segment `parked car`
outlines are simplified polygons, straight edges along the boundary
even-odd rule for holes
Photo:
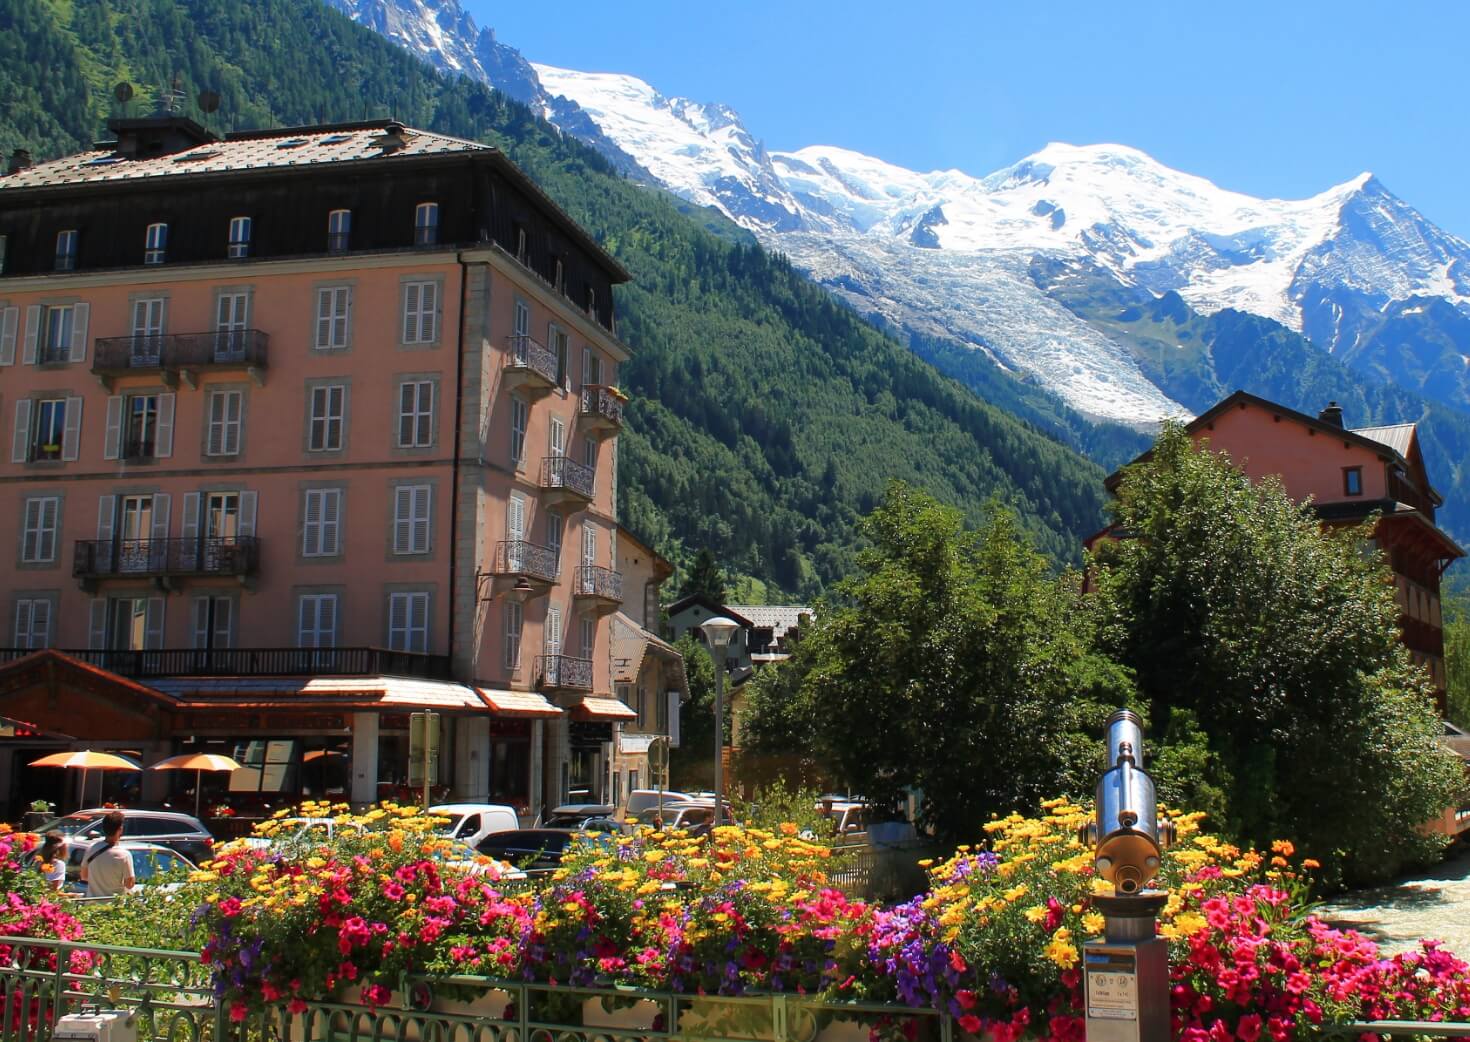
[[[592,804],[569,804],[554,808],[545,822],[546,828],[562,828],[609,832],[618,831],[620,827],[615,817],[616,809],[610,805]]]
[[[475,848],[479,853],[508,863],[529,873],[545,873],[558,867],[567,850],[575,839],[594,842],[607,842],[600,833],[567,828],[539,828],[535,829],[520,829],[491,834],[480,841]]]
[[[853,840],[862,838],[867,830],[866,824],[867,804],[858,801],[825,797],[818,803],[816,808],[822,816],[832,823],[836,834],[839,839]]]
[[[696,835],[705,835],[713,826],[715,804],[713,799],[685,799],[674,801],[666,801],[661,808],[656,804],[643,810],[637,817],[639,824],[657,828],[661,822],[663,828],[684,830]],[[727,824],[737,824],[732,807],[726,802],[723,806],[722,820]]]
[[[195,871],[197,866],[189,859],[173,849],[155,843],[128,841],[119,843],[119,848],[127,852],[132,859],[135,884],[131,891],[135,893],[146,887],[159,886],[169,889],[175,888],[184,880],[176,879],[160,882],[160,878],[175,873],[185,873]],[[82,896],[86,895],[87,885],[79,879],[80,860],[76,865],[68,864],[67,880],[63,887],[65,893]]]
[[[493,833],[515,830],[521,826],[514,808],[505,805],[462,803],[431,806],[428,813],[433,816],[447,818],[447,823],[441,830],[443,834],[475,846],[487,836]]]
[[[251,848],[261,850],[274,848],[284,849],[306,843],[317,843],[331,840],[340,828],[347,827],[358,832],[366,831],[365,826],[357,822],[344,823],[333,818],[321,817],[296,817],[280,819],[273,823],[275,827],[271,836],[252,836],[244,838],[243,842]]]
[[[208,858],[212,852],[215,839],[197,818],[183,813],[129,808],[120,810],[124,817],[123,840],[155,844],[175,851],[196,863]],[[53,830],[61,832],[66,842],[68,870],[78,869],[87,850],[103,838],[102,820],[111,810],[104,808],[92,808],[78,811],[53,820],[37,830],[42,834]]]
[[[664,804],[693,800],[695,795],[681,791],[649,789],[639,789],[629,792],[624,808],[623,818],[637,818],[650,806],[657,806],[661,799]]]

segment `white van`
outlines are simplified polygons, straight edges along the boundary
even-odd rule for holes
[[[493,833],[520,829],[518,816],[512,807],[505,805],[463,803],[433,806],[429,808],[429,815],[448,819],[447,824],[440,829],[442,834],[475,847],[484,838]]]

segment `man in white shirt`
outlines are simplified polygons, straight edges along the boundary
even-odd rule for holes
[[[111,811],[103,819],[103,839],[93,845],[85,855],[80,871],[80,880],[87,884],[87,897],[111,897],[128,891],[136,883],[130,854],[119,846],[125,818],[119,811]]]

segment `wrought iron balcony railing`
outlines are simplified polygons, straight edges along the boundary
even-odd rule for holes
[[[135,650],[59,649],[65,655],[114,672],[133,677],[190,676],[272,676],[317,675],[359,676],[384,675],[417,677],[427,679],[452,679],[450,657],[367,647],[324,647],[320,648],[228,648]],[[0,665],[34,653],[32,648],[0,648]]]
[[[523,540],[515,541],[502,541],[497,544],[493,574],[507,576],[529,576],[551,583],[555,583],[559,575],[558,554],[551,548]]]
[[[95,342],[92,371],[98,373],[124,373],[140,369],[193,369],[211,367],[265,368],[269,336],[264,331],[249,329],[231,329],[212,332],[99,338]]]
[[[76,578],[91,579],[124,576],[249,576],[257,572],[259,561],[259,543],[255,536],[227,538],[180,538],[133,540],[80,540],[76,542],[73,573]]]
[[[614,433],[620,429],[623,421],[624,401],[622,397],[606,385],[586,385],[582,387],[579,413],[579,417],[587,427],[607,433]]]
[[[593,686],[592,669],[592,660],[561,655],[536,656],[534,670],[540,686],[544,688],[586,691],[591,691]]]
[[[545,457],[542,462],[540,486],[543,490],[564,491],[587,500],[593,499],[595,473],[592,469],[564,455]]]
[[[556,353],[546,347],[529,335],[513,335],[508,338],[509,350],[505,365],[507,370],[521,370],[526,375],[537,378],[554,387],[560,380],[560,364]]]
[[[573,593],[574,597],[594,597],[620,602],[622,598],[622,574],[615,570],[601,566],[581,565],[576,570],[574,576]]]

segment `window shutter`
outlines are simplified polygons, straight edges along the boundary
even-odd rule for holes
[[[7,307],[0,311],[0,365],[7,366],[14,364],[19,312],[18,307]]]
[[[320,517],[320,553],[337,555],[340,551],[340,511],[342,492],[334,489],[321,492]]]
[[[40,501],[40,506],[39,560],[52,561],[56,560],[57,542],[59,535],[59,497],[46,497]]]
[[[425,283],[422,288],[420,330],[419,343],[433,343],[436,338],[437,312],[437,283]]]
[[[257,507],[258,495],[257,491],[241,491],[239,498],[239,512],[238,533],[241,538],[252,537],[256,534]]]
[[[163,647],[164,631],[164,614],[165,602],[163,597],[151,597],[147,599],[145,622],[145,649],[150,650],[158,650]]]
[[[418,486],[413,489],[413,535],[412,548],[414,552],[427,553],[429,549],[431,526],[431,486]]]
[[[106,647],[106,625],[107,601],[103,598],[93,598],[89,604],[89,631],[88,648],[94,650],[100,650]]]
[[[69,352],[69,362],[84,362],[87,354],[89,317],[90,307],[89,303],[79,303],[73,306],[73,316],[72,337]]]
[[[590,567],[596,564],[596,528],[589,522],[584,522],[582,530],[583,538],[583,565]]]
[[[44,599],[37,599],[30,602],[32,614],[30,628],[30,642],[28,646],[32,648],[42,648],[51,646],[50,625],[51,610],[52,606],[51,601]]]
[[[97,531],[97,540],[102,541],[112,541],[116,511],[116,495],[101,495],[99,499]]]
[[[333,291],[329,289],[319,289],[318,294],[318,312],[316,326],[315,345],[319,350],[332,346],[333,310]]]
[[[227,393],[225,402],[226,414],[224,446],[224,452],[229,455],[237,455],[241,450],[243,426],[243,392],[233,391]]]
[[[336,645],[336,614],[337,598],[333,595],[320,597],[318,604],[318,617],[317,622],[318,646],[330,647]]]
[[[544,642],[545,648],[544,652],[546,656],[551,657],[559,656],[561,652],[561,614],[559,608],[553,607],[547,609]]]
[[[389,646],[391,650],[405,651],[409,650],[408,618],[409,612],[409,595],[402,593],[392,593],[389,599]]]
[[[27,308],[26,323],[26,332],[24,346],[23,360],[25,364],[35,364],[37,360],[39,338],[41,327],[42,308],[36,305],[32,305]]]
[[[103,458],[107,460],[116,460],[119,455],[119,446],[122,422],[123,396],[110,396],[107,401],[107,406],[104,435]]]
[[[419,318],[421,306],[420,283],[407,283],[404,290],[404,307],[402,341],[406,344],[416,343],[419,326]]]
[[[550,456],[559,457],[565,455],[565,421],[558,417],[551,417],[549,426],[550,434]]]
[[[326,499],[326,493],[318,490],[308,490],[304,491],[302,542],[301,551],[304,556],[315,556],[323,553],[322,509]]]
[[[22,398],[17,400],[16,405],[12,451],[12,463],[25,463],[28,457],[32,402],[29,398]]]
[[[315,647],[316,617],[317,598],[305,596],[298,601],[298,638],[297,642],[299,647]]]
[[[207,420],[206,454],[212,456],[222,454],[223,448],[224,399],[225,395],[220,392],[211,392],[208,397],[209,406]]]
[[[508,501],[507,524],[507,540],[517,542],[524,540],[525,501],[522,497],[513,495]]]
[[[428,652],[428,615],[429,597],[427,593],[415,593],[410,595],[409,612],[409,643],[408,650],[423,653]]]
[[[155,493],[152,497],[152,517],[150,538],[154,540],[163,540],[168,538],[170,521],[171,495],[166,493]]]
[[[219,648],[228,648],[233,647],[233,612],[234,602],[227,597],[219,597],[214,599],[214,635],[213,646]]]
[[[174,422],[176,395],[172,393],[158,395],[158,414],[155,453],[157,458],[168,458],[172,456]]]
[[[62,455],[63,461],[76,461],[79,457],[79,444],[83,405],[83,397],[67,397],[65,407],[65,422],[63,434]]]
[[[30,638],[32,625],[33,606],[41,602],[25,599],[16,601],[14,635],[14,647],[22,649],[31,648]]]
[[[210,597],[196,597],[192,603],[192,648],[197,650],[208,648]]]
[[[199,535],[199,525],[201,498],[201,494],[197,492],[191,492],[184,495],[182,505],[181,537],[187,540],[197,540]]]

